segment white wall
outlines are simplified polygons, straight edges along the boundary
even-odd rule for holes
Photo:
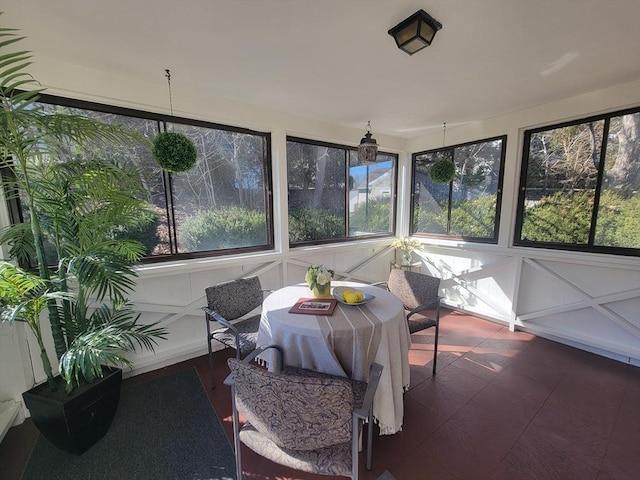
[[[640,259],[636,258],[516,247],[512,246],[524,130],[640,105],[640,80],[516,112],[484,121],[447,129],[447,145],[508,134],[501,219],[498,245],[462,244],[447,241],[431,242],[424,256],[425,269],[442,277],[448,304],[459,309],[508,324],[513,329],[520,329],[640,366]],[[441,132],[409,140],[406,149],[412,153],[443,146]]]
[[[485,121],[447,129],[447,144],[453,144],[506,134],[508,138],[502,216],[498,245],[459,244],[455,242],[430,242],[424,254],[424,271],[441,274],[448,304],[484,317],[589,349],[640,365],[640,273],[640,260],[589,254],[571,254],[510,247],[523,128],[640,104],[640,81]],[[386,278],[394,253],[384,241],[356,241],[338,245],[288,250],[287,244],[286,136],[291,135],[356,146],[363,133],[285,113],[265,110],[209,97],[208,92],[190,92],[187,81],[176,80],[172,82],[174,114],[272,133],[276,251],[257,254],[141,266],[137,290],[132,298],[144,322],[158,321],[170,330],[169,340],[161,343],[155,353],[143,352],[132,356],[137,369],[124,375],[143,372],[206,353],[205,326],[200,307],[204,305],[204,287],[217,282],[252,274],[259,275],[264,288],[272,289],[302,281],[306,263],[323,263],[336,269],[338,274],[357,280],[376,281]],[[144,83],[70,65],[49,64],[39,60],[32,73],[48,88],[48,93],[168,114],[166,84],[162,75],[156,83]],[[20,401],[20,393],[44,378],[38,359],[22,358],[34,344],[24,342],[22,334],[5,334],[0,332],[0,401],[10,399]],[[383,150],[400,153],[398,235],[408,232],[410,153],[442,146],[440,132],[429,136],[406,140],[375,134]],[[0,202],[0,222],[3,226],[7,221],[4,202]]]

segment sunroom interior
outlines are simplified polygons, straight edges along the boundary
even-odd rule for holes
[[[34,57],[31,72],[52,97],[77,101],[76,105],[99,105],[194,121],[268,135],[271,237],[263,249],[232,249],[200,255],[166,255],[141,264],[132,301],[146,322],[158,322],[170,332],[154,351],[131,355],[135,366],[128,377],[207,354],[202,310],[207,285],[256,274],[268,290],[303,282],[307,265],[320,263],[334,269],[338,278],[370,283],[386,279],[398,253],[391,245],[395,237],[414,236],[425,248],[412,254],[423,272],[439,277],[445,307],[635,366],[640,366],[640,244],[620,251],[537,247],[516,242],[526,132],[611,114],[640,113],[640,2],[634,0],[543,1],[518,0],[340,1],[213,1],[199,0],[150,2],[117,0],[95,2],[3,0],[1,25],[19,29]],[[387,154],[395,168],[388,194],[394,208],[389,230],[378,235],[343,235],[333,241],[290,242],[291,181],[288,172],[292,142],[355,151],[369,123],[381,154]],[[414,190],[416,154],[499,138],[504,139],[499,211],[489,240],[477,241],[458,235],[430,235],[416,227]],[[0,402],[11,411],[7,426],[23,422],[26,412],[21,405],[21,393],[45,377],[30,355],[32,338],[24,327],[0,325]],[[388,30],[419,9],[424,9],[443,25],[430,46],[410,56],[398,49]],[[0,206],[0,226],[11,222],[4,200]]]

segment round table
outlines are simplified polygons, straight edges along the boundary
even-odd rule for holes
[[[257,342],[258,346],[274,344],[283,347],[285,364],[340,376],[367,381],[370,365],[375,362],[383,365],[383,374],[373,402],[373,414],[380,427],[381,434],[392,434],[401,430],[403,415],[403,395],[410,382],[408,355],[411,342],[403,307],[399,300],[385,289],[355,282],[342,282],[332,281],[332,287],[345,286],[356,288],[375,297],[371,302],[357,306],[338,303],[332,315],[293,314],[288,311],[299,299],[313,297],[306,284],[287,286],[272,293],[264,300]],[[269,352],[264,361],[270,362]]]

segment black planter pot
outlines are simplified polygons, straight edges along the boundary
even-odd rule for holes
[[[56,377],[57,389],[53,392],[47,383],[39,385],[22,394],[25,404],[29,410],[33,422],[43,436],[58,448],[74,454],[80,455],[102,438],[108,430],[115,415],[119,401],[122,377],[122,369],[103,366],[104,377],[95,379],[94,383],[81,385],[68,395],[64,391],[64,382],[60,377]]]

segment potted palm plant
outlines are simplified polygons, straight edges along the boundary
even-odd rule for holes
[[[25,51],[8,52],[6,48],[23,39],[12,29],[0,28],[0,169],[5,196],[19,195],[24,221],[2,229],[0,243],[7,244],[13,261],[21,264],[24,268],[8,262],[0,262],[0,320],[26,322],[35,336],[47,382],[23,393],[23,399],[41,433],[59,447],[76,454],[82,453],[106,433],[117,406],[123,367],[132,365],[123,352],[140,347],[152,350],[158,339],[166,337],[166,331],[155,324],[142,324],[126,297],[135,286],[135,265],[143,255],[144,246],[138,242],[123,239],[113,233],[140,224],[140,219],[149,218],[147,195],[137,168],[108,161],[87,160],[82,157],[82,147],[92,141],[133,141],[134,135],[122,127],[104,124],[78,115],[47,112],[38,101],[41,90],[24,69],[30,64],[30,53]],[[52,363],[43,340],[42,315],[46,309],[57,360]],[[74,152],[71,161],[63,157],[64,150]],[[56,363],[60,374],[53,375]]]

